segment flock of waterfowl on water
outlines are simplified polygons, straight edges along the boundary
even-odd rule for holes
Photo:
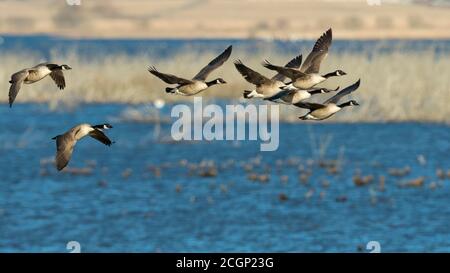
[[[245,99],[259,98],[276,103],[291,105],[309,110],[307,114],[299,118],[303,120],[323,120],[330,117],[345,107],[359,105],[354,99],[339,104],[340,99],[358,89],[360,80],[343,89],[323,103],[310,102],[304,101],[316,94],[327,93],[338,91],[339,87],[335,89],[314,88],[319,84],[331,77],[344,76],[345,72],[340,70],[320,75],[320,65],[327,55],[332,42],[332,31],[330,27],[317,41],[302,65],[302,55],[296,56],[284,66],[275,65],[266,60],[262,63],[264,67],[277,72],[275,76],[269,78],[255,71],[243,64],[242,60],[236,60],[234,64],[239,73],[250,83],[255,85],[255,89],[250,91],[246,90],[243,94]],[[166,83],[175,86],[166,88],[166,92],[179,95],[188,96],[195,95],[214,85],[227,83],[220,77],[210,81],[206,80],[210,73],[224,64],[230,58],[232,51],[231,45],[199,71],[192,79],[188,79],[158,71],[154,66],[149,67],[148,71]],[[68,164],[71,158],[75,144],[83,137],[89,136],[108,146],[114,143],[105,135],[105,130],[113,128],[110,124],[91,125],[87,124],[80,124],[66,132],[53,138],[56,142],[57,150],[55,160],[58,171],[64,169]],[[66,85],[64,71],[71,70],[71,66],[64,64],[42,63],[32,67],[23,69],[11,75],[9,94],[9,105],[12,106],[23,84],[31,84],[50,76],[60,90],[64,89]]]
[[[214,193],[227,194],[232,194],[234,188],[241,187],[235,184],[236,174],[243,179],[254,185],[266,185],[278,182],[282,187],[278,188],[276,195],[280,202],[285,202],[291,200],[333,200],[339,203],[350,201],[356,197],[352,191],[339,192],[331,191],[337,187],[347,187],[347,182],[351,182],[356,189],[367,189],[367,201],[373,205],[380,202],[389,203],[394,202],[394,196],[390,195],[393,191],[393,187],[400,189],[423,189],[436,190],[445,186],[445,181],[450,179],[450,169],[436,168],[435,173],[422,176],[413,176],[412,166],[408,165],[398,168],[393,168],[376,161],[371,161],[368,165],[347,161],[343,157],[331,158],[325,155],[315,158],[307,158],[296,156],[291,156],[284,158],[265,157],[260,155],[236,159],[226,158],[218,160],[206,159],[195,161],[182,158],[177,161],[163,161],[155,163],[145,164],[137,169],[126,166],[122,170],[118,170],[118,175],[125,181],[136,179],[140,181],[148,179],[178,181],[173,186],[173,190],[177,193],[183,193],[192,203],[206,201],[212,204],[218,196]],[[110,174],[108,167],[96,168],[97,162],[93,160],[85,160],[85,167],[79,168],[68,168],[64,171],[72,176],[90,176],[96,173]],[[183,182],[187,178],[206,179],[199,185],[207,185],[211,191],[205,195],[190,191],[190,183]],[[41,159],[41,177],[51,175],[50,166],[54,161],[49,159]],[[97,181],[97,187],[105,188],[110,185],[105,177]],[[290,185],[301,185],[300,192],[292,192]],[[425,167],[428,163],[417,159],[419,165],[413,168]],[[356,198],[364,197],[364,195],[357,194]]]

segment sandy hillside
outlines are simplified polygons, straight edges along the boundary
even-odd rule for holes
[[[299,0],[132,0],[125,1],[115,0],[99,0],[93,1],[81,0],[81,6],[71,6],[62,0],[2,0],[0,4],[0,34],[34,34],[41,33],[74,37],[113,37],[168,38],[247,38],[251,37],[292,39],[299,38],[314,38],[328,26],[341,30],[335,34],[337,38],[359,39],[376,38],[450,38],[450,9],[448,1],[409,1],[419,3],[409,4],[403,3],[408,1],[368,0],[330,0],[326,1],[320,0],[309,1]],[[382,5],[369,5],[378,1]]]

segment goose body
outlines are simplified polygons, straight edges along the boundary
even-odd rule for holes
[[[308,90],[325,81],[327,78],[318,74],[304,74],[304,75],[298,77],[292,78],[294,80],[286,86],[286,89],[295,89]]]
[[[108,146],[110,146],[113,142],[102,132],[113,127],[109,124],[93,125],[87,124],[81,124],[72,128],[65,133],[57,136],[52,139],[56,140],[57,152],[55,157],[56,167],[59,172],[66,167],[70,160],[73,152],[76,142],[86,136],[89,136],[99,141]]]
[[[296,88],[304,90],[310,89],[323,82],[330,77],[347,75],[343,70],[337,70],[333,72],[322,75],[319,72],[321,62],[325,59],[328,54],[329,47],[331,46],[332,40],[332,30],[330,28],[317,40],[312,50],[307,57],[300,69],[286,67],[274,65],[267,61],[262,65],[270,70],[274,70],[291,79],[291,83],[286,87],[289,89]]]
[[[311,88],[320,83],[321,83],[327,79],[327,78],[323,76],[316,73],[312,74],[306,74],[305,77],[297,79],[296,80],[294,83],[294,86],[299,88],[300,89],[307,89]]]
[[[286,86],[283,82],[275,81],[274,82],[270,82],[265,84],[257,85],[255,89],[248,93],[247,98],[251,98],[251,97],[267,99],[276,96],[279,92],[283,91],[282,87]]]
[[[284,82],[285,76],[280,73],[277,74],[271,78],[266,77],[243,64],[241,60],[236,60],[234,64],[239,73],[250,83],[255,84],[255,89],[251,91],[244,91],[244,98],[255,98],[272,99],[280,96],[282,92],[287,93],[283,89],[286,85]],[[302,56],[300,55],[294,58],[287,63],[285,67],[289,67],[298,68],[300,65],[302,60]]]
[[[170,93],[174,93],[179,95],[188,96],[197,94],[206,89],[209,87],[207,83],[200,81],[193,81],[193,82],[189,84],[183,85],[173,88],[167,88],[166,90]]]
[[[262,65],[265,67],[272,70],[275,70],[285,75],[293,81],[289,82],[283,89],[290,90],[297,89],[306,90],[314,88],[317,85],[323,82],[329,78],[336,76],[343,76],[347,74],[343,71],[339,70],[323,75],[318,74],[320,73],[314,73],[308,74],[295,69],[278,66],[272,64],[267,61]]]
[[[67,65],[60,65],[49,63],[42,63],[32,67],[23,69],[11,75],[11,78],[9,82],[11,85],[9,91],[9,103],[11,108],[20,89],[23,84],[31,84],[39,81],[50,75],[50,76],[56,84],[59,89],[64,89],[66,85],[63,70],[69,70],[72,68]]]
[[[282,97],[281,99],[285,102],[289,103],[294,104],[307,99],[311,97],[311,94],[305,90],[299,90],[296,92],[294,91],[287,95]]]
[[[305,90],[297,89],[290,92],[286,95],[281,97],[282,101],[288,104],[296,104],[307,99],[311,98],[313,95],[318,94],[322,94],[331,92],[336,91],[340,88],[338,86],[336,89],[332,90],[324,88],[315,89],[309,90]]]
[[[172,93],[185,96],[191,96],[199,93],[205,90],[209,87],[218,84],[224,84],[227,82],[221,78],[218,78],[212,81],[207,82],[206,79],[211,72],[219,67],[228,60],[231,54],[232,50],[232,46],[229,46],[227,49],[209,63],[196,75],[191,80],[182,78],[174,75],[160,72],[154,67],[150,67],[148,71],[165,82],[169,84],[176,84],[176,87],[167,87],[166,90],[167,93]]]
[[[332,104],[323,105],[325,106],[312,111],[306,115],[303,119],[308,120],[308,119],[313,120],[322,120],[330,117],[342,109],[343,108],[335,104],[331,103]]]
[[[326,101],[322,104],[318,103],[300,102],[293,105],[298,107],[307,109],[310,111],[305,115],[299,118],[305,120],[323,120],[328,118],[332,116],[344,108],[349,106],[353,106],[360,105],[356,101],[352,100],[346,102],[338,105],[339,100],[344,96],[349,94],[354,91],[357,90],[360,84],[360,80],[352,85],[347,87]]]
[[[286,104],[296,104],[300,102],[308,99],[312,97],[313,95],[318,94],[323,94],[336,91],[339,90],[339,86],[335,89],[322,88],[306,90],[298,89],[295,88],[288,92],[284,95],[279,98]]]
[[[24,81],[25,84],[30,84],[41,80],[53,72],[47,66],[43,65],[30,69],[26,69],[25,71],[29,73],[28,74]],[[23,70],[19,72],[22,72],[23,74],[24,70]]]

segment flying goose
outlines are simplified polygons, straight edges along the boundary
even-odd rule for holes
[[[173,88],[171,87],[167,87],[166,90],[167,93],[173,93],[181,95],[188,96],[194,95],[206,89],[211,86],[218,84],[224,84],[227,82],[221,78],[220,78],[207,82],[206,81],[207,76],[214,70],[221,66],[225,62],[227,61],[231,54],[232,50],[231,44],[226,50],[214,59],[199,72],[192,80],[185,79],[171,74],[167,74],[159,72],[154,66],[149,67],[148,71],[165,82],[169,84],[177,84],[177,86]]]
[[[78,140],[86,136],[89,136],[99,141],[108,146],[110,146],[113,142],[102,132],[107,129],[114,128],[109,124],[104,124],[96,125],[92,126],[88,124],[81,124],[72,128],[64,134],[57,136],[51,139],[56,140],[57,151],[55,159],[56,163],[56,167],[59,172],[66,167],[70,160],[73,152],[74,147]]]
[[[317,40],[313,48],[300,69],[296,69],[274,65],[266,60],[262,65],[270,70],[274,70],[284,75],[293,81],[285,88],[291,89],[294,88],[305,90],[309,89],[331,77],[336,76],[342,76],[347,74],[343,71],[339,70],[322,75],[319,74],[321,61],[328,55],[329,46],[330,48],[332,41],[332,30],[330,28]]]
[[[234,64],[239,73],[250,83],[256,85],[256,89],[249,91],[248,90],[244,91],[244,98],[248,99],[253,97],[266,99],[273,100],[282,96],[279,92],[283,92],[282,87],[287,86],[283,81],[285,80],[285,76],[279,73],[274,76],[270,79],[264,76],[248,67],[243,64],[241,60],[236,60]],[[298,68],[302,61],[302,54],[294,58],[287,63],[286,67]]]
[[[341,104],[337,104],[342,97],[349,94],[358,89],[360,83],[360,79],[355,83],[347,87],[326,101],[322,104],[305,102],[300,102],[294,105],[301,108],[310,109],[309,113],[299,118],[305,120],[322,120],[326,119],[330,117],[339,111],[343,108],[349,106],[353,106],[360,105],[356,101],[352,100],[346,102]]]
[[[337,88],[333,90],[334,89],[321,88],[306,90],[301,90],[299,89],[290,91],[285,95],[279,98],[286,104],[295,104],[307,99],[308,99],[313,95],[318,94],[322,94],[337,91],[339,90],[339,85]]]
[[[64,77],[63,70],[68,70],[73,69],[66,64],[60,65],[49,63],[42,63],[30,68],[26,68],[15,73],[11,75],[11,79],[9,82],[11,85],[9,91],[9,103],[10,107],[11,107],[23,83],[27,84],[31,84],[35,82],[39,81],[49,75],[53,80],[56,84],[59,89],[64,89],[66,85]]]

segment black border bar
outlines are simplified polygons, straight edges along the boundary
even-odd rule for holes
[[[13,267],[15,272],[22,267],[30,266],[33,270],[40,269],[56,269],[57,272],[61,272],[61,263],[72,270],[78,269],[84,272],[88,269],[98,268],[104,270],[115,270],[122,268],[134,269],[126,272],[261,272],[289,272],[295,269],[300,272],[312,272],[308,269],[315,271],[343,269],[347,270],[354,269],[360,272],[368,270],[378,270],[383,273],[394,264],[398,264],[404,271],[408,269],[415,269],[419,266],[435,266],[441,264],[445,266],[446,261],[450,258],[450,254],[388,254],[384,253],[338,254],[282,253],[165,253],[133,254],[129,253],[99,254],[88,253],[72,254],[0,254],[0,262],[3,268]],[[208,269],[204,266],[208,260]]]

